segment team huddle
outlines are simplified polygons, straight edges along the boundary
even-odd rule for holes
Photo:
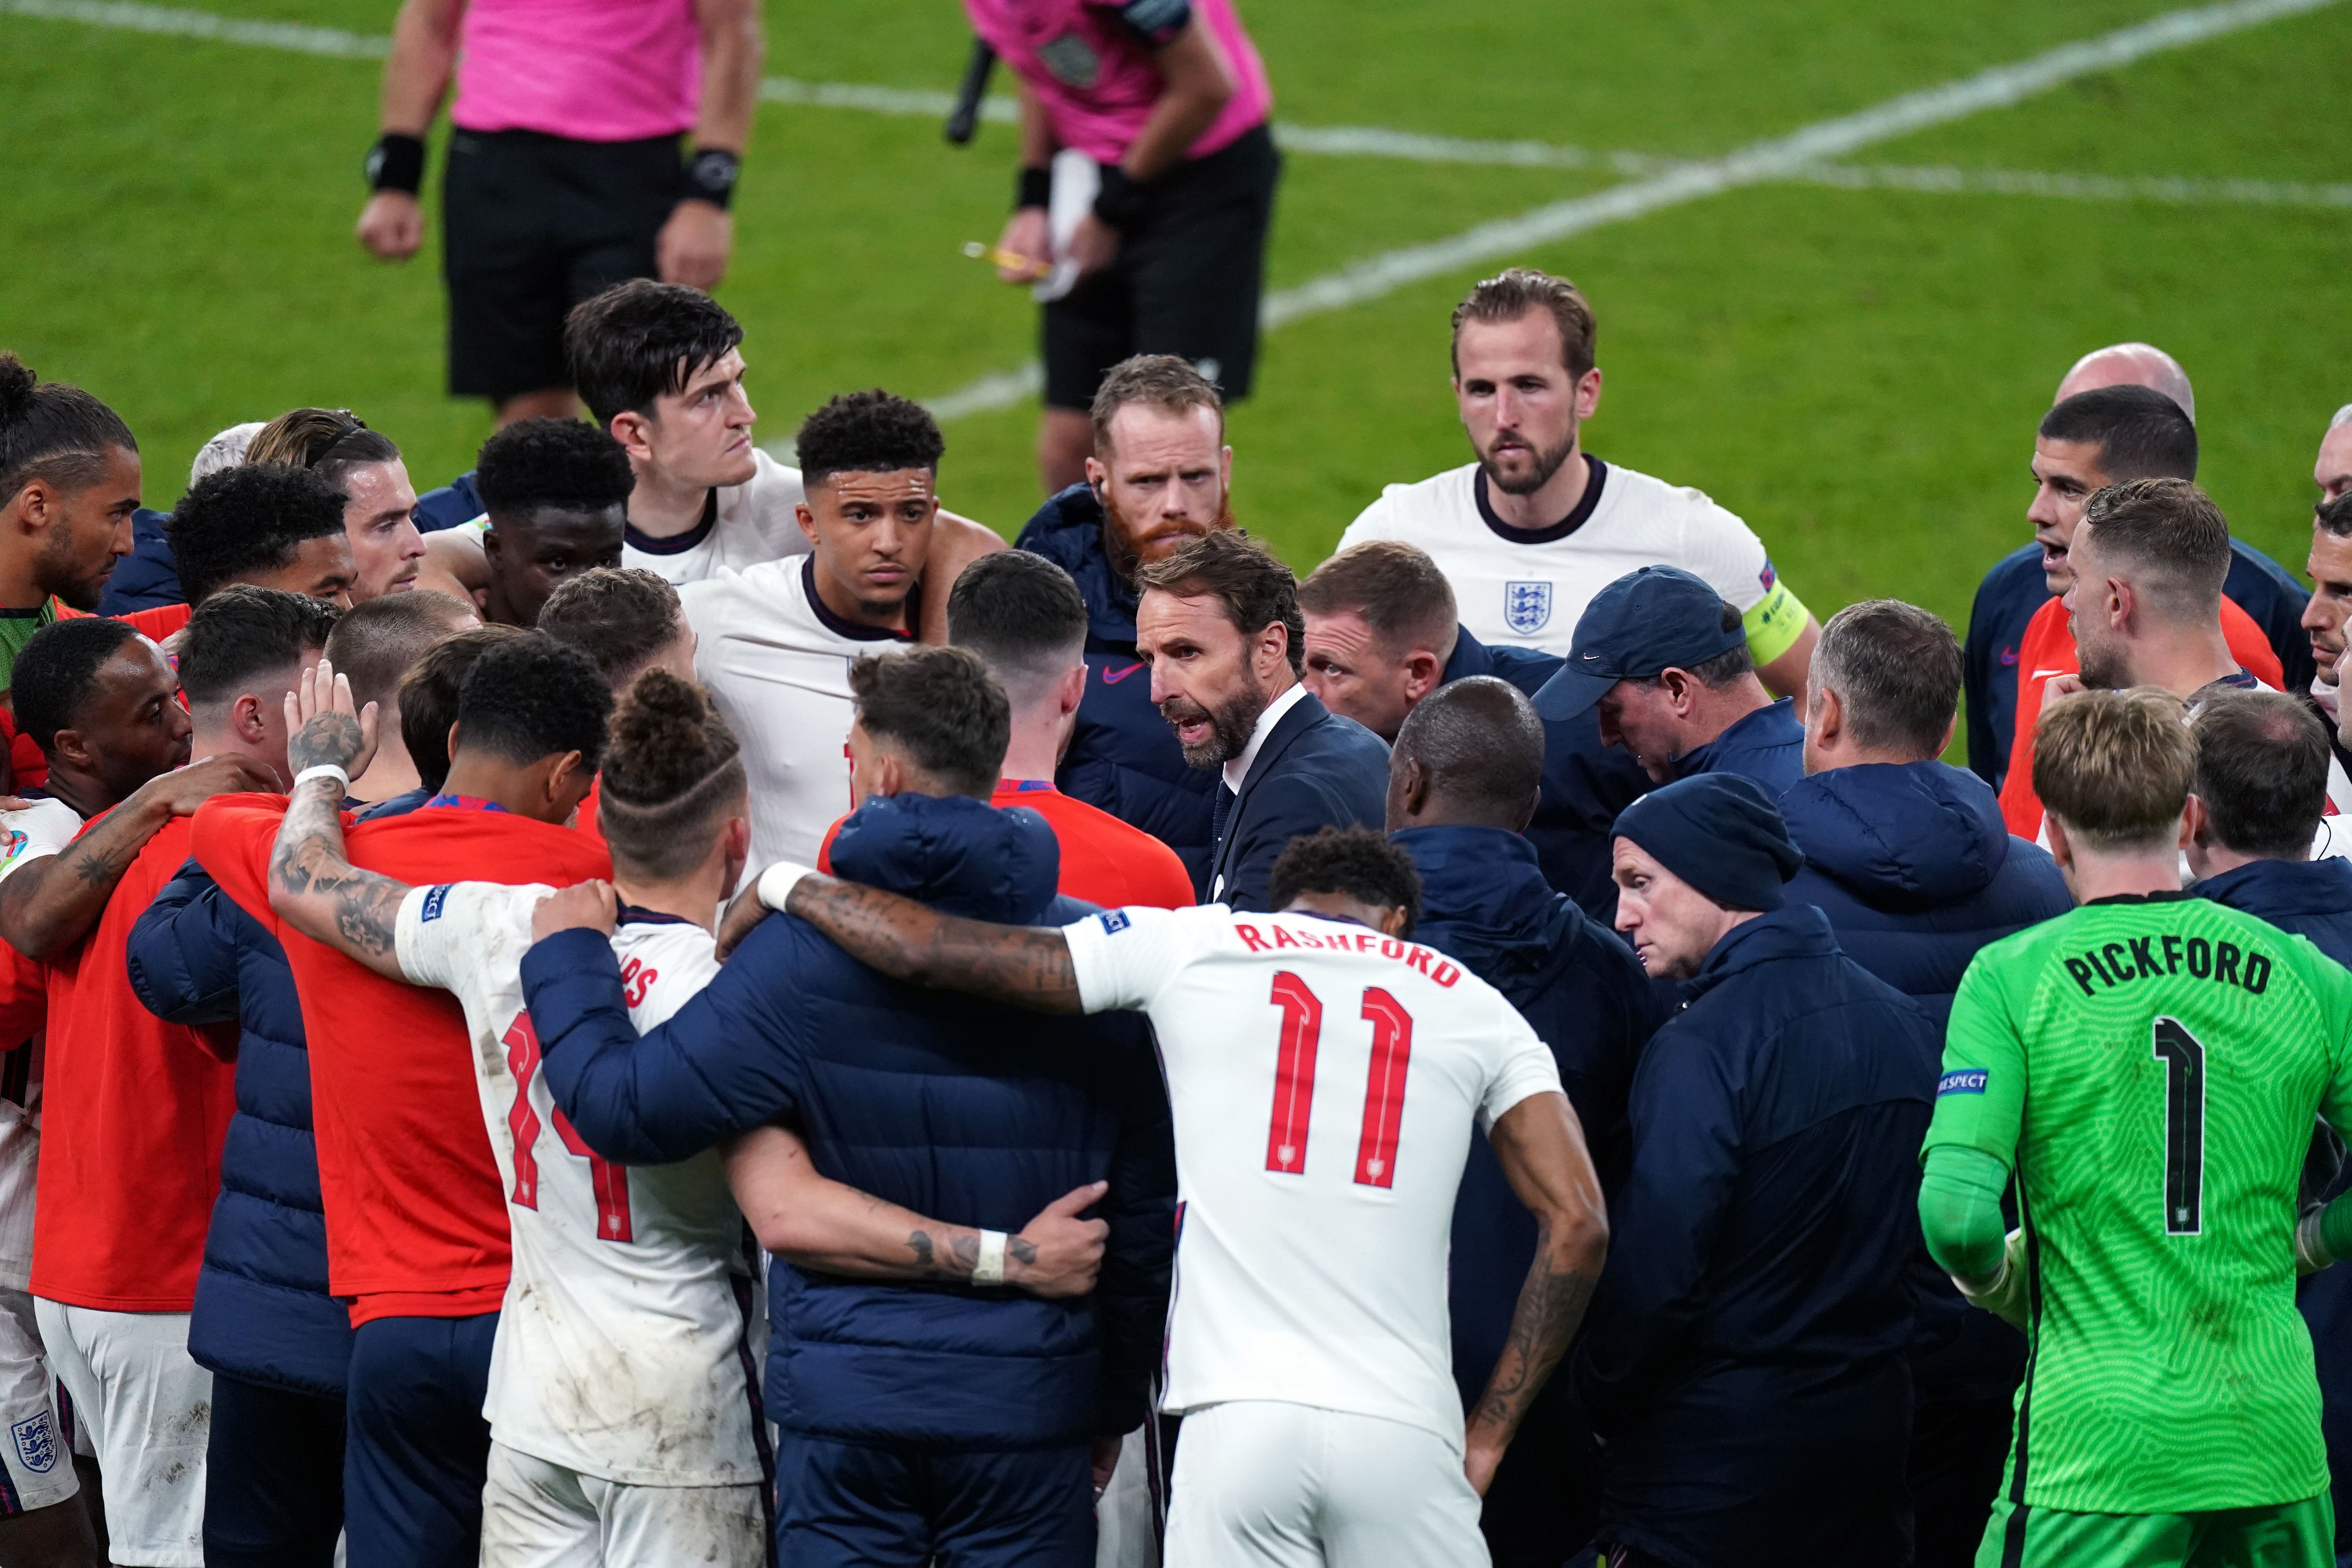
[[[1380,494],[1303,581],[1240,526],[1218,387],[1184,358],[1129,358],[1094,396],[1086,470],[1004,542],[956,513],[938,423],[886,391],[836,396],[801,423],[791,467],[753,445],[741,327],[695,289],[624,282],[572,310],[563,353],[590,420],[517,419],[452,483],[419,497],[394,443],[347,411],[304,408],[216,437],[170,515],[142,510],[137,441],[104,403],[0,357],[0,630],[11,792],[0,822],[0,1562],[49,1564],[1122,1564],[2332,1563],[2352,1396],[2352,1215],[2341,1137],[2352,1110],[2352,872],[2336,680],[2352,579],[2352,409],[2328,433],[2306,595],[2200,491],[2188,378],[2145,344],[2098,353],[2071,371],[2033,443],[2035,544],[1992,569],[1968,634],[1891,597],[1814,617],[1732,510],[1583,450],[1601,392],[1591,306],[1564,280],[1518,269],[1478,284],[1454,314],[1454,383],[1474,462]],[[1969,770],[1944,764],[1967,696]]]

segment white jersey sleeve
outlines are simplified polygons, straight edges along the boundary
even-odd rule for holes
[[[1545,1092],[1564,1092],[1555,1056],[1522,1017],[1507,1005],[1503,1010],[1507,1016],[1505,1027],[1499,1033],[1497,1068],[1488,1083],[1480,1106],[1479,1126],[1489,1133],[1496,1121],[1527,1098]]]
[[[1403,536],[1396,524],[1394,495],[1406,486],[1390,485],[1384,487],[1381,495],[1364,509],[1342,533],[1334,552],[1344,551],[1357,544]]]
[[[412,888],[402,902],[395,921],[395,958],[410,984],[448,989],[467,1001],[475,977],[496,965],[497,955],[509,952],[516,963],[530,944],[530,919],[537,903],[555,889],[543,885],[511,886],[481,881]]]
[[[0,879],[34,860],[58,853],[69,845],[81,829],[83,818],[61,801],[47,797],[32,801],[26,810],[0,813]]]
[[[1762,601],[1774,581],[1764,544],[1744,521],[1696,489],[1684,489],[1681,493],[1688,501],[1680,510],[1680,548],[1673,562],[1706,581],[1725,601],[1744,613]]]
[[[1082,1010],[1089,1014],[1119,1009],[1149,1010],[1204,943],[1212,942],[1228,923],[1228,911],[1219,904],[1176,910],[1139,907],[1101,911],[1062,929],[1078,984]],[[1214,926],[1197,917],[1212,915]]]

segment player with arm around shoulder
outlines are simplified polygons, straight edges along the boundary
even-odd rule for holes
[[[2188,830],[2195,749],[2177,698],[2154,689],[2072,694],[2045,708],[2035,736],[2032,778],[2078,909],[1983,950],[1966,974],[1951,1018],[1919,1199],[1927,1247],[1966,1295],[2024,1327],[2032,1348],[2011,1458],[1977,1561],[1981,1565],[2054,1563],[2326,1564],[2334,1562],[2332,1513],[2311,1342],[2294,1307],[2294,1275],[2352,1248],[2352,1205],[2296,1217],[2297,1188],[2315,1111],[2340,1129],[2352,1115],[2352,980],[2304,940],[2178,889],[2178,853]],[[2014,1173],[2021,1226],[2004,1238],[2000,1194]]]
[[[1419,889],[1410,859],[1373,831],[1328,829],[1292,846],[1271,879],[1279,913],[1239,914],[1222,907],[1107,911],[1055,931],[947,918],[920,904],[789,866],[772,868],[729,917],[731,935],[781,905],[886,975],[1051,1012],[1146,1011],[1157,1031],[1171,1089],[1183,1203],[1164,1408],[1188,1417],[1168,1536],[1171,1564],[1481,1563],[1477,1498],[1580,1320],[1607,1247],[1599,1185],[1548,1049],[1500,996],[1450,960],[1409,940]],[[1486,1126],[1514,1190],[1538,1216],[1539,1240],[1503,1355],[1465,1425],[1450,1373],[1444,1264],[1452,1209],[1474,1126]]]
[[[493,1355],[487,1406],[494,1438],[484,1500],[484,1563],[667,1563],[688,1542],[715,1563],[751,1565],[766,1561],[763,1488],[771,1479],[764,1420],[749,1349],[754,1278],[732,1189],[764,1244],[788,1255],[815,1254],[838,1273],[968,1280],[981,1254],[979,1234],[898,1210],[816,1175],[791,1131],[768,1127],[677,1163],[628,1168],[593,1153],[549,1096],[517,973],[536,908],[553,889],[469,881],[419,888],[350,866],[343,856],[337,773],[364,760],[372,723],[324,665],[289,702],[292,763],[305,771],[273,859],[272,904],[291,925],[384,974],[454,991],[467,1012],[484,1106],[514,1229],[514,1267]],[[600,826],[614,851],[617,891],[592,883],[568,896],[606,910],[634,1022],[649,1028],[669,1016],[717,973],[709,922],[740,871],[749,836],[745,780],[734,738],[698,689],[656,668],[622,699],[603,766]],[[1056,1204],[1006,1246],[1005,1281],[1043,1295],[1079,1294],[1091,1286],[1106,1227],[1075,1217],[1100,1191],[1087,1187]]]

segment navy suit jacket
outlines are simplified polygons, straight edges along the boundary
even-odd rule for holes
[[[1216,837],[1208,875],[1196,892],[1202,901],[1223,901],[1237,910],[1267,910],[1269,879],[1274,864],[1291,839],[1327,826],[1383,826],[1389,748],[1376,734],[1353,721],[1333,715],[1313,694],[1305,692],[1267,734]]]

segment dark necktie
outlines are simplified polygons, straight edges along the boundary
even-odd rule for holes
[[[1216,786],[1213,817],[1213,837],[1215,848],[1222,851],[1236,797],[1234,791],[1220,780]]]

